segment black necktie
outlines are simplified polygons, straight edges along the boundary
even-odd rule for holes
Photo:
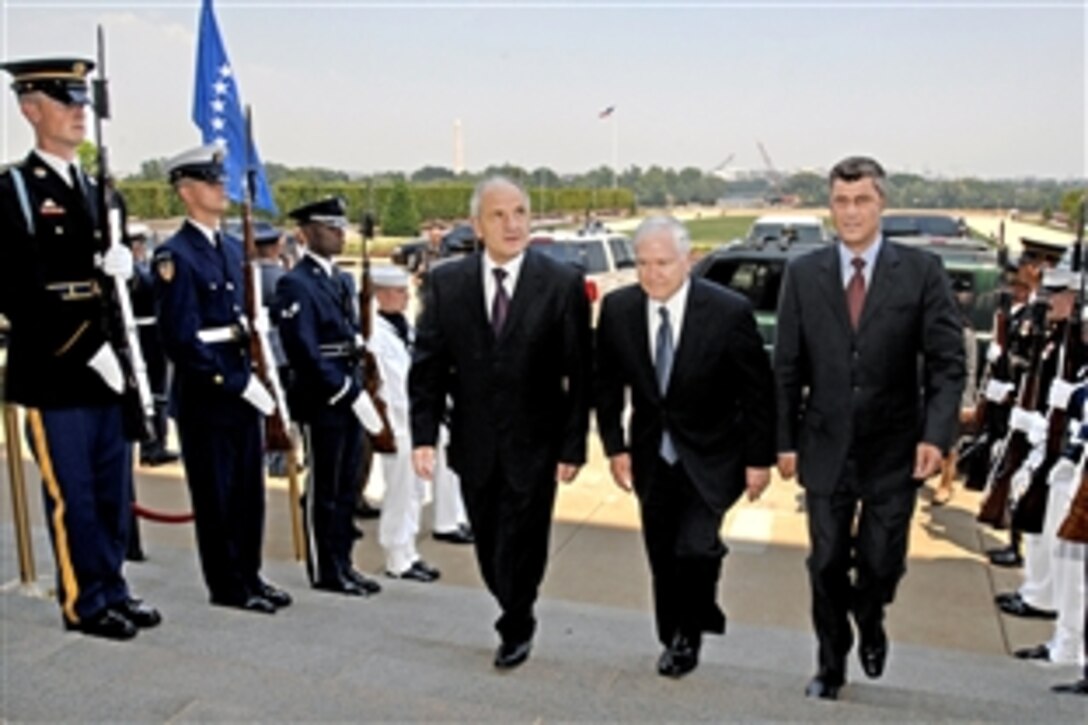
[[[498,336],[501,331],[506,319],[509,307],[509,297],[503,283],[508,273],[503,268],[494,268],[493,272],[495,279],[495,291],[492,302],[491,313],[491,322],[495,335]]]

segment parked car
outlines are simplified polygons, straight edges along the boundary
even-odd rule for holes
[[[731,289],[745,296],[752,304],[760,334],[768,351],[773,347],[779,292],[785,268],[789,261],[801,255],[826,246],[826,242],[822,240],[814,242],[802,241],[768,244],[762,241],[752,242],[748,241],[715,250],[698,261],[692,269],[693,276],[701,277]]]
[[[395,264],[402,266],[410,273],[415,273],[419,268],[422,262],[424,250],[427,248],[428,243],[426,239],[414,239],[409,241],[401,243],[394,248],[391,254],[391,261]]]
[[[787,245],[795,243],[816,244],[827,242],[828,237],[822,221],[819,217],[808,215],[765,215],[759,217],[754,221],[743,241],[752,246],[764,246],[770,244]]]
[[[970,236],[964,219],[943,214],[921,214],[892,212],[882,215],[882,233],[884,237],[929,237],[949,239],[965,239]]]
[[[627,237],[604,228],[574,232],[552,232],[534,235],[529,239],[534,248],[556,260],[576,266],[585,274],[587,295],[594,307],[594,321],[600,299],[610,291],[637,281],[634,252]]]

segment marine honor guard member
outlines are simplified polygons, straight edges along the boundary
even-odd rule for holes
[[[348,595],[367,596],[381,591],[380,585],[354,569],[351,553],[355,538],[353,517],[364,450],[364,424],[377,432],[382,426],[368,394],[364,390],[359,354],[361,341],[355,286],[351,277],[337,268],[332,258],[342,252],[347,223],[343,201],[334,197],[306,205],[288,213],[297,223],[307,246],[300,261],[280,280],[277,289],[280,335],[292,374],[288,406],[293,417],[302,425],[312,462],[306,502],[306,517],[310,543],[307,570],[314,588]]]
[[[411,458],[411,442],[407,380],[411,362],[411,348],[415,333],[405,314],[409,299],[408,290],[409,276],[402,268],[391,266],[377,266],[371,271],[377,305],[374,315],[373,334],[369,343],[379,366],[382,381],[381,396],[388,405],[389,418],[396,442],[396,453],[379,455],[386,484],[379,529],[379,541],[385,553],[385,569],[389,577],[432,583],[440,577],[440,571],[422,559],[416,547],[426,483],[414,473]]]
[[[131,275],[132,255],[118,244],[106,255],[99,254],[97,215],[91,182],[80,168],[76,150],[86,136],[87,75],[94,63],[77,59],[43,59],[4,63],[1,67],[11,73],[21,112],[34,129],[36,147],[24,160],[0,175],[0,228],[5,260],[0,272],[0,312],[12,322],[5,392],[8,400],[25,406],[31,446],[43,476],[45,510],[57,566],[57,596],[66,628],[113,639],[131,639],[139,628],[158,625],[161,615],[132,596],[121,572],[128,538],[132,479],[132,447],[125,439],[122,423],[123,377],[117,353],[108,337],[102,285],[103,275]]]
[[[291,603],[290,595],[260,577],[265,501],[262,456],[262,418],[275,410],[272,396],[253,374],[243,313],[243,250],[240,241],[219,232],[220,219],[227,207],[220,147],[210,144],[184,152],[166,163],[170,181],[186,209],[187,217],[179,230],[154,252],[156,314],[165,351],[175,369],[171,397],[195,519],[196,536],[204,578],[213,604],[270,614]]]

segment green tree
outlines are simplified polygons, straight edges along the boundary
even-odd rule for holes
[[[97,147],[93,141],[86,139],[77,146],[77,154],[80,165],[86,174],[93,176],[97,173]]]
[[[388,201],[383,210],[381,221],[382,233],[387,236],[411,236],[417,233],[421,219],[413,194],[408,184],[402,179],[394,183]]]

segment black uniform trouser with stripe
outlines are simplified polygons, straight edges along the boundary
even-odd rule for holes
[[[237,604],[258,593],[265,512],[265,491],[263,474],[261,418],[255,409],[245,422],[224,423],[186,411],[184,407],[178,412],[177,421],[184,466],[192,501],[197,542],[202,570],[211,601],[221,604]]]
[[[27,408],[27,431],[31,449],[42,472],[45,511],[57,566],[57,595],[65,620],[74,624],[126,599],[129,594],[122,570],[129,533],[129,517],[132,486],[132,446],[124,439],[121,409],[119,405],[42,409]]]
[[[335,585],[345,579],[353,569],[352,553],[355,537],[353,522],[365,450],[363,427],[349,409],[344,413],[319,422],[306,424],[304,428],[311,465],[306,497],[306,521],[310,542],[307,569],[311,583]]]

